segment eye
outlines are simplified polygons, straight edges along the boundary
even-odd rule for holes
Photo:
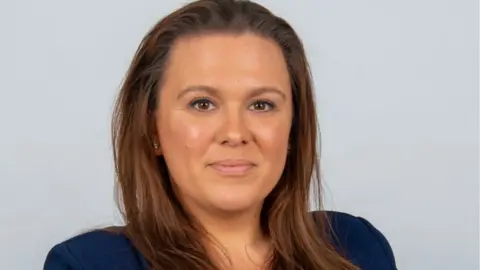
[[[275,104],[272,102],[264,100],[257,100],[259,101],[255,101],[252,105],[250,105],[249,109],[257,111],[270,111],[276,108]]]
[[[188,106],[199,111],[210,111],[216,108],[213,102],[207,98],[200,98],[193,100]]]

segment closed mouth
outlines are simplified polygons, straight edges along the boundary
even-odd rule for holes
[[[209,167],[210,167],[221,174],[232,175],[242,175],[247,173],[256,166],[255,165],[255,164],[251,162],[242,160],[225,160],[221,161],[215,162],[209,165]]]

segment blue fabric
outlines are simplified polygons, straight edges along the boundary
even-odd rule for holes
[[[135,249],[123,234],[98,230],[80,235],[58,244],[53,247],[48,254],[44,266],[44,270],[147,270],[147,264],[145,260]],[[339,212],[328,212],[331,222],[334,238],[333,243],[347,259],[364,270],[396,270],[395,261],[392,249],[383,234],[368,221],[362,218]]]

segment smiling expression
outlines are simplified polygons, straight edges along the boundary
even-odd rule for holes
[[[160,147],[157,153],[165,158],[172,180],[182,200],[192,207],[206,207],[224,211],[240,211],[260,205],[278,182],[284,169],[292,120],[292,98],[289,73],[281,49],[274,41],[252,34],[231,35],[227,34],[211,34],[182,38],[177,41],[170,52],[169,59],[160,89],[156,113],[156,129]]]

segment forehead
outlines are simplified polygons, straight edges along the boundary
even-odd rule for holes
[[[290,87],[290,81],[287,66],[281,48],[272,40],[248,33],[239,35],[227,34],[210,34],[181,38],[176,42],[171,50],[165,76],[165,81],[184,85],[193,84],[204,84],[220,88],[234,85],[258,87],[268,85],[287,91]]]

